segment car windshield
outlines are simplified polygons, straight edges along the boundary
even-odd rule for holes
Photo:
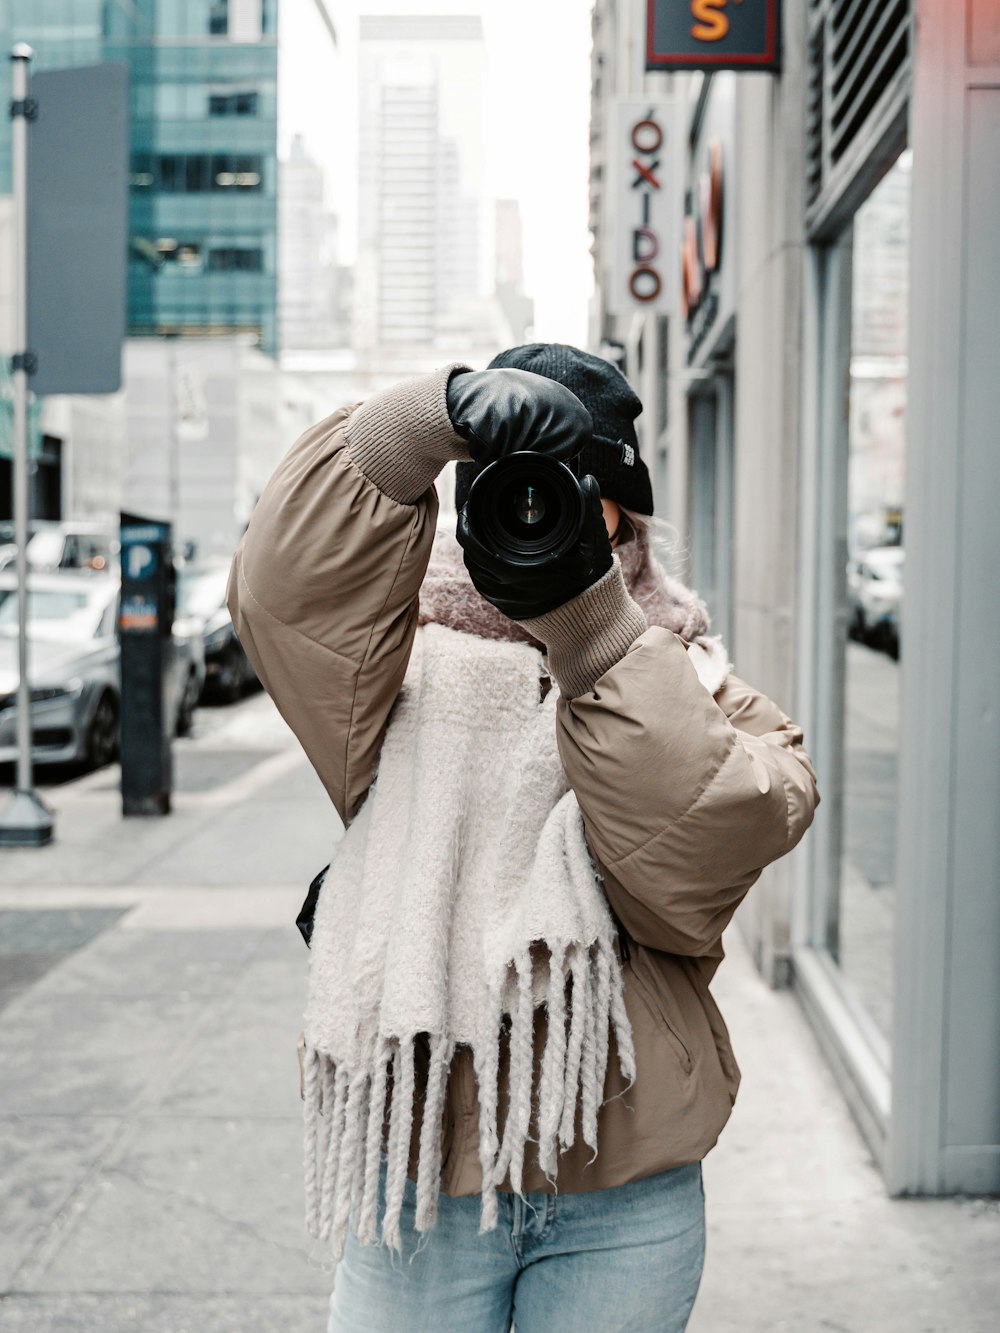
[[[180,573],[177,596],[178,616],[191,616],[207,619],[224,604],[229,572],[228,567],[221,566],[217,569],[185,572]]]
[[[29,540],[27,548],[27,559],[31,564],[56,567],[60,564],[63,554],[65,540],[63,534],[58,531],[41,531],[32,536]]]
[[[107,589],[30,588],[28,592],[27,613],[29,637],[67,642],[81,642],[94,638],[111,594]],[[13,589],[0,589],[0,634],[12,635],[17,633],[17,599]]]

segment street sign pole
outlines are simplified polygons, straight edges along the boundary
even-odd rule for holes
[[[13,360],[13,477],[18,619],[18,684],[16,698],[16,717],[18,753],[15,792],[12,800],[0,815],[0,847],[42,846],[52,839],[54,822],[52,809],[32,790],[30,691],[27,628],[27,547],[29,532],[28,499],[28,433],[27,429],[28,379],[33,358],[27,346],[27,219],[28,125],[35,112],[29,94],[29,66],[34,51],[21,42],[12,49],[12,156],[14,212],[14,330],[16,351]]]

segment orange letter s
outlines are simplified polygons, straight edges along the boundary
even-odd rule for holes
[[[724,38],[729,30],[729,21],[725,14],[719,11],[725,8],[726,0],[691,0],[691,15],[695,22],[690,35],[697,40],[713,42]]]

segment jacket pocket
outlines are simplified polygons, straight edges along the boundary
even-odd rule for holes
[[[627,967],[637,993],[653,1017],[667,1034],[685,1073],[690,1073],[693,1067],[691,1052],[681,1032],[680,1021],[671,1013],[670,996],[664,993],[670,988],[668,982],[649,957],[649,951],[644,947],[633,943],[631,947],[631,960]]]
[[[735,1105],[736,1095],[741,1079],[740,1071],[732,1049],[726,1024],[708,985],[693,960],[686,960],[688,977],[701,1005],[711,1032],[720,1068],[725,1080],[731,1103]]]

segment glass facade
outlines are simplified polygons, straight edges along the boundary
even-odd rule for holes
[[[856,213],[846,241],[850,257],[850,332],[847,431],[847,498],[846,639],[838,647],[843,654],[843,785],[840,826],[839,884],[829,926],[828,947],[852,993],[887,1044],[891,1037],[893,1013],[892,970],[895,925],[897,804],[900,738],[900,661],[903,635],[904,539],[904,488],[906,449],[907,348],[911,154],[905,151]]]
[[[133,0],[127,5],[94,0],[16,0],[0,8],[0,40],[30,42],[36,53],[36,70],[118,59],[130,65],[132,139],[128,321],[131,335],[178,334],[191,337],[251,330],[266,353],[276,353],[277,239],[276,85],[277,81],[276,0]],[[0,136],[0,193],[10,190],[10,133]],[[3,94],[9,96],[9,61],[2,61]]]

